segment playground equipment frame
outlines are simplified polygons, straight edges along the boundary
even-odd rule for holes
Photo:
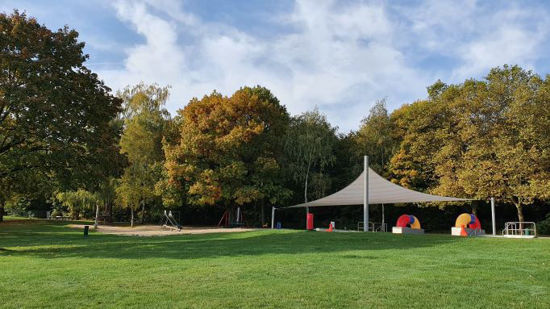
[[[535,222],[506,222],[503,231],[502,229],[502,234],[504,237],[515,238],[535,238],[537,235]]]

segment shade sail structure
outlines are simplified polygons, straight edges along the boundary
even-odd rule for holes
[[[469,201],[469,199],[455,198],[428,194],[404,188],[385,179],[369,168],[368,171],[368,204],[383,204],[406,203],[431,202],[450,202]],[[365,171],[363,171],[359,177],[346,187],[335,193],[314,201],[309,202],[288,207],[288,208],[307,207],[330,206],[359,205],[364,203],[365,189]]]

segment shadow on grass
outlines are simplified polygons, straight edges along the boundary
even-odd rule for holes
[[[440,235],[394,235],[387,233],[333,233],[294,231],[273,231],[269,230],[249,232],[193,235],[179,235],[160,237],[147,237],[121,236],[92,233],[88,238],[84,238],[81,231],[71,229],[59,224],[43,223],[32,225],[22,225],[0,226],[0,256],[33,256],[47,258],[65,258],[69,257],[135,259],[159,258],[172,259],[192,259],[228,256],[244,256],[274,254],[334,253],[358,250],[358,251],[383,250],[390,249],[394,250],[436,246],[447,243],[463,241],[459,239]],[[369,258],[356,251],[343,254],[348,258]]]

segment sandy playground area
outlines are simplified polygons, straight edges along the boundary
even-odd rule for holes
[[[193,234],[223,233],[252,231],[257,229],[249,228],[229,228],[207,227],[183,227],[183,229],[179,231],[174,229],[163,228],[158,225],[138,225],[133,228],[126,226],[121,226],[99,225],[96,231],[102,233],[119,235],[130,236],[163,236],[170,235]],[[74,228],[83,229],[85,225],[81,224],[70,224],[69,227]],[[93,224],[89,226],[93,231]]]

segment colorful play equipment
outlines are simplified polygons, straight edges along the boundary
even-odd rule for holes
[[[398,219],[395,226],[392,229],[392,233],[397,234],[423,234],[424,230],[421,227],[420,221],[413,215],[402,214]]]
[[[481,228],[481,224],[478,218],[474,214],[462,213],[457,218],[455,222],[455,226],[451,228],[451,234],[454,236],[462,236],[464,237],[469,236],[473,236],[484,235],[485,231]]]
[[[458,227],[467,226],[471,229],[481,229],[481,225],[479,220],[474,214],[470,214],[464,213],[460,215],[456,219],[455,223],[455,227]]]
[[[414,216],[412,215],[408,215],[404,214],[399,217],[396,223],[397,228],[398,227],[405,227],[410,226],[410,228],[415,229],[420,229],[421,227],[419,220]]]

